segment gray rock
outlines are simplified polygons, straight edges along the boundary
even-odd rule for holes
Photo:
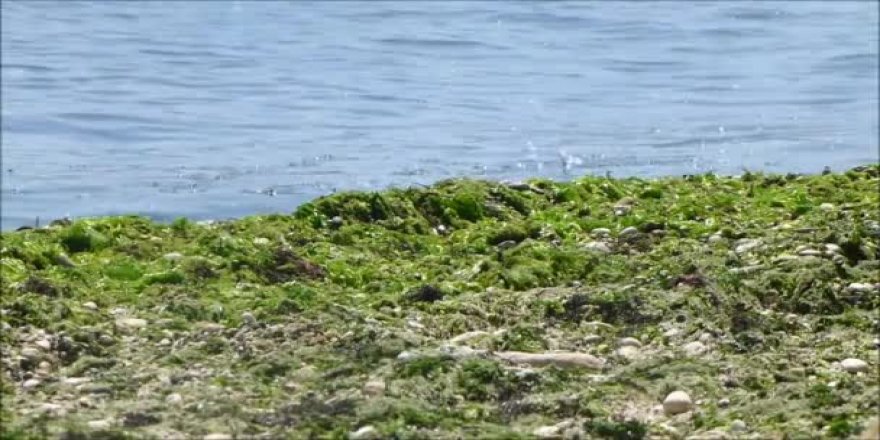
[[[850,373],[866,372],[869,368],[869,364],[861,359],[853,358],[847,358],[840,362],[840,365],[843,370]]]
[[[664,412],[668,415],[674,415],[684,413],[690,411],[693,405],[693,403],[689,395],[686,392],[678,390],[671,393],[664,399],[663,404]]]
[[[631,238],[640,234],[637,228],[633,226],[629,226],[620,231],[619,236],[620,238],[624,239]]]
[[[591,231],[591,236],[595,237],[596,238],[602,238],[609,237],[611,234],[611,230],[607,228],[596,228]]]
[[[620,339],[618,342],[618,346],[621,347],[629,346],[638,348],[642,347],[642,343],[637,339],[632,337],[627,337]]]
[[[757,239],[739,239],[735,244],[734,252],[737,254],[741,254],[746,253],[759,247],[763,243]]]
[[[177,262],[183,259],[184,255],[178,252],[172,252],[165,254],[163,257],[165,260],[173,262]]]
[[[584,245],[584,250],[592,251],[600,253],[607,254],[612,252],[611,248],[606,243],[602,242],[591,242]]]
[[[731,422],[731,431],[736,433],[740,433],[748,431],[748,427],[746,423],[740,419],[736,419]]]
[[[353,432],[349,433],[349,440],[368,440],[379,439],[381,436],[377,429],[370,425],[366,425]]]

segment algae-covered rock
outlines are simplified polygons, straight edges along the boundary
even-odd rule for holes
[[[880,278],[880,167],[874,165],[845,172],[808,176],[779,176],[750,173],[737,177],[702,175],[647,180],[584,176],[565,183],[538,179],[512,184],[456,178],[425,187],[332,194],[299,206],[292,215],[274,214],[207,223],[178,220],[168,225],[139,217],[112,217],[61,222],[50,228],[3,233],[0,249],[0,360],[0,437],[9,438],[535,438],[812,438],[859,438],[878,409],[879,378],[874,373]]]

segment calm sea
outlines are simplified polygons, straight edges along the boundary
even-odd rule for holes
[[[780,2],[497,2],[261,2],[240,1],[60,2],[2,1],[2,229],[65,216],[141,213],[158,218],[222,218],[269,212],[288,212],[302,202],[334,190],[386,188],[467,175],[505,180],[537,175],[561,179],[586,174],[653,176],[701,172],[740,173],[743,169],[788,172],[820,172],[826,165],[836,170],[878,161],[878,2]]]

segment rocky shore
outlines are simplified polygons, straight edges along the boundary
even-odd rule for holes
[[[858,438],[880,408],[880,315],[880,166],[870,165],[845,172],[806,176],[751,174],[734,177],[700,175],[651,180],[584,177],[568,182],[537,180],[509,183],[450,179],[425,188],[335,194],[300,206],[294,213],[203,223],[182,220],[163,225],[138,216],[58,221],[48,227],[3,233],[0,247],[2,390],[0,439],[61,438],[251,439],[255,438],[442,439],[466,438],[615,439],[663,438],[678,439]]]

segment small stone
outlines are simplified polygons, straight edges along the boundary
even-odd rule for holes
[[[698,339],[701,342],[705,344],[711,342],[714,337],[711,333],[707,332],[702,332],[704,333],[701,333]]]
[[[27,390],[35,388],[41,384],[40,380],[35,378],[31,378],[23,382],[22,387],[22,388]]]
[[[633,360],[638,359],[641,355],[639,348],[634,346],[624,346],[619,348],[614,352],[619,356],[629,360]]]
[[[826,212],[833,211],[835,208],[834,204],[830,203],[823,203],[819,205],[819,209]]]
[[[756,248],[761,245],[761,241],[756,239],[741,239],[736,242],[734,250],[735,254],[742,254],[750,251]]]
[[[614,215],[618,216],[624,216],[628,214],[632,211],[632,207],[628,205],[618,205],[613,208]]]
[[[719,408],[727,408],[730,404],[730,400],[727,398],[723,398],[719,400],[717,404]]]
[[[176,393],[172,393],[165,397],[165,403],[173,405],[177,405],[183,402],[183,398],[180,394]]]
[[[344,222],[343,218],[340,216],[335,216],[331,218],[329,222],[332,227],[341,227]]]
[[[98,310],[98,306],[95,302],[89,301],[88,302],[84,302],[82,305],[83,308],[92,311],[96,311]]]
[[[134,332],[147,327],[148,321],[144,319],[136,318],[120,318],[115,321],[116,327],[118,330],[126,332]]]
[[[702,342],[698,341],[694,341],[683,345],[682,350],[689,356],[698,356],[706,352],[707,348]]]
[[[842,252],[842,248],[839,245],[831,243],[826,243],[825,245],[826,251],[838,254]]]
[[[846,289],[851,292],[862,293],[868,293],[874,290],[877,290],[877,287],[875,285],[868,283],[851,283]]]
[[[731,431],[734,432],[739,433],[746,432],[748,429],[747,424],[743,421],[739,419],[737,419],[731,422]]]
[[[99,420],[94,420],[87,422],[87,426],[92,429],[96,430],[100,430],[109,429],[113,424],[111,420],[107,419],[101,419]]]
[[[203,332],[208,333],[217,333],[222,331],[227,328],[221,324],[212,322],[200,322],[196,323],[194,327]]]
[[[172,252],[165,254],[163,257],[165,260],[175,262],[179,261],[183,259],[183,255],[181,253],[177,252]]]
[[[629,238],[635,236],[639,234],[639,232],[637,228],[633,226],[629,226],[620,231],[619,236],[620,238],[624,239]]]
[[[612,252],[611,248],[606,243],[602,242],[591,242],[584,245],[583,247],[585,250],[597,252],[607,254]]]
[[[228,434],[222,433],[211,433],[211,434],[204,435],[203,440],[232,440],[232,436]]]
[[[712,234],[714,235],[709,236],[707,240],[708,243],[712,244],[725,242],[726,240],[722,235],[718,234]]]
[[[21,350],[20,355],[25,358],[31,361],[36,361],[42,358],[42,353],[37,349],[33,347],[26,347]]]
[[[63,408],[61,405],[53,403],[45,403],[40,407],[40,411],[52,415],[63,415]]]
[[[250,312],[243,312],[242,315],[242,322],[249,327],[253,328],[257,327],[257,321],[254,315]]]
[[[621,347],[629,346],[638,348],[642,347],[642,343],[637,339],[632,337],[627,337],[620,339],[618,342],[618,346]]]
[[[377,429],[371,425],[367,425],[360,428],[356,431],[349,433],[349,440],[368,440],[377,439],[381,437],[381,436]]]
[[[590,335],[586,335],[582,341],[586,344],[592,344],[600,342],[604,340],[603,336],[592,334]]]
[[[397,360],[404,362],[405,362],[419,358],[419,355],[415,353],[408,351],[404,351],[400,353],[399,353],[397,357]]]
[[[840,365],[843,370],[847,372],[852,373],[864,372],[868,371],[869,367],[868,363],[860,359],[852,358],[847,358],[840,362]]]
[[[367,382],[364,386],[363,390],[365,394],[372,396],[378,396],[383,394],[386,388],[386,385],[384,381],[380,379],[375,379]]]
[[[45,339],[41,339],[34,342],[34,345],[46,351],[51,350],[52,345],[50,341]]]
[[[171,345],[171,340],[168,338],[163,338],[156,344],[159,346],[167,346]]]
[[[611,230],[607,228],[596,228],[591,231],[591,236],[598,238],[600,238],[609,237],[611,234]]]
[[[670,328],[663,333],[663,336],[667,338],[672,338],[680,334],[681,330],[677,328]]]
[[[689,395],[683,391],[674,391],[665,398],[663,402],[663,406],[664,412],[668,415],[674,415],[687,412],[691,410],[693,403]]]
[[[536,438],[543,439],[555,439],[560,437],[560,431],[559,427],[555,426],[543,426],[535,429],[532,433]]]
[[[263,237],[258,237],[254,238],[253,243],[258,246],[270,244],[270,240],[267,238]]]
[[[69,377],[62,380],[62,383],[69,386],[77,386],[85,383],[90,382],[91,379],[87,377]]]
[[[799,257],[800,256],[811,257],[819,257],[823,255],[823,252],[821,251],[816,250],[812,249],[805,249],[798,252]]]
[[[59,254],[54,257],[55,264],[69,268],[75,268],[76,264],[65,254]]]

